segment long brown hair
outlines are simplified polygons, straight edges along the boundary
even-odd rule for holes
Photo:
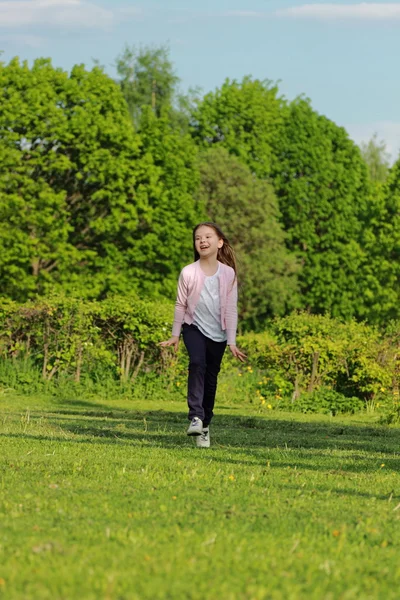
[[[212,222],[200,222],[193,230],[193,239],[194,259],[196,262],[200,258],[199,254],[196,250],[195,243],[195,237],[197,229],[202,226],[206,226],[212,228],[216,233],[219,239],[223,239],[223,246],[218,249],[217,260],[233,268],[236,275],[237,271],[237,266],[235,254],[233,249],[228,239],[222,231],[218,225]]]

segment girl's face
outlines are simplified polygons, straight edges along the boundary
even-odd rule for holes
[[[203,226],[198,227],[195,233],[195,246],[196,250],[201,258],[210,258],[214,256],[217,257],[218,249],[223,246],[223,240],[219,238],[215,230],[211,227],[202,225]]]

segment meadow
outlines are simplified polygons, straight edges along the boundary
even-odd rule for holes
[[[1,396],[0,415],[1,480],[0,493],[0,597],[8,600],[87,599],[121,600],[202,599],[213,600],[384,599],[399,598],[400,512],[400,427],[379,424],[379,416],[365,413],[350,416],[306,415],[273,411],[264,414],[249,406],[219,404],[212,430],[212,448],[196,449],[194,441],[185,435],[186,411],[184,401],[104,401],[71,399],[61,401],[10,394]]]

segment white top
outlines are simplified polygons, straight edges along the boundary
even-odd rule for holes
[[[218,264],[218,270],[213,276],[206,276],[199,300],[196,306],[193,322],[204,335],[214,341],[219,342],[227,341],[226,331],[222,330],[221,323],[220,292],[220,279],[219,275],[220,267]]]

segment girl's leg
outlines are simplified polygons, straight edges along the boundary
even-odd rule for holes
[[[183,339],[189,355],[188,393],[187,398],[189,408],[189,412],[188,416],[190,421],[196,416],[204,422],[204,410],[203,406],[204,388],[204,381],[206,370],[206,338],[195,326],[184,324],[183,329]]]
[[[215,400],[217,385],[217,379],[226,345],[226,342],[216,342],[206,337],[206,370],[204,382],[204,393],[203,404],[204,412],[203,427],[206,428],[210,423],[213,416],[213,411]]]

